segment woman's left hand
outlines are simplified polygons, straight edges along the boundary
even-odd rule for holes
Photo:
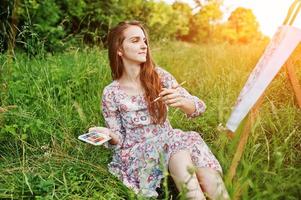
[[[169,106],[177,108],[179,108],[183,106],[185,99],[179,92],[178,90],[178,86],[173,86],[171,89],[163,88],[159,95],[160,96],[161,96],[163,102]]]

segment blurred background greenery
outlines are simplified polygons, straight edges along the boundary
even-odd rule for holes
[[[36,55],[41,51],[54,52],[63,51],[67,48],[80,45],[85,45],[102,47],[106,46],[106,37],[109,29],[120,21],[133,19],[141,21],[145,24],[150,31],[151,40],[174,39],[196,43],[205,43],[212,42],[219,43],[223,42],[234,43],[248,43],[260,40],[266,39],[259,30],[259,25],[251,9],[248,9],[239,7],[232,12],[227,21],[221,22],[223,15],[221,8],[222,0],[195,1],[196,7],[192,8],[186,3],[179,1],[175,1],[172,5],[168,4],[163,1],[144,0],[48,0],[1,0],[0,45],[0,51],[3,52],[9,48],[10,44],[32,55]]]

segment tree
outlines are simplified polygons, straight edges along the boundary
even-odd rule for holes
[[[177,39],[184,40],[188,40],[189,35],[189,24],[193,16],[191,7],[188,4],[176,1],[172,5],[172,7],[178,19],[174,24],[175,27],[176,25],[176,31],[177,29],[176,35],[175,35]]]
[[[194,41],[205,42],[207,42],[213,40],[213,36],[215,29],[216,26],[218,22],[222,17],[222,12],[220,9],[221,4],[217,1],[213,1],[211,2],[206,4],[200,9],[198,13],[195,14],[193,19],[191,23],[190,34]]]
[[[254,14],[253,13],[251,9],[247,9],[245,8],[239,7],[232,12],[226,24],[224,32],[224,38],[229,41],[232,42],[246,43],[257,40],[263,36],[259,30],[259,25]]]
[[[60,24],[61,20],[62,13],[59,7],[54,0],[43,1],[41,0],[35,0],[31,1],[27,0],[20,0],[20,4],[17,10],[18,10],[19,22],[18,26],[17,45],[22,48],[26,50],[28,54],[35,55],[45,50],[50,51],[59,50],[62,46],[61,38],[62,40],[65,35],[65,31],[63,30],[63,26]]]

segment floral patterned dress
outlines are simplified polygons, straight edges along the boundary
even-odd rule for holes
[[[128,187],[134,190],[135,193],[140,194],[146,197],[154,197],[158,196],[155,188],[160,187],[161,180],[163,177],[163,172],[168,169],[168,161],[171,156],[180,150],[186,150],[190,152],[194,165],[199,168],[204,167],[212,168],[222,173],[222,169],[219,163],[201,137],[199,133],[191,131],[185,132],[181,130],[172,128],[168,119],[163,124],[159,125],[151,123],[150,115],[147,109],[147,103],[143,95],[128,96],[122,89],[117,81],[114,81],[104,88],[102,102],[102,110],[107,128],[109,128],[120,138],[120,143],[116,145],[112,145],[108,144],[108,146],[114,149],[113,159],[108,166],[110,172],[116,176]],[[196,108],[194,113],[186,116],[190,118],[198,116],[205,111],[206,107],[203,101],[196,97],[189,94],[183,87],[179,87],[180,94],[185,97],[193,100]],[[178,83],[170,73],[159,67],[155,68],[160,77],[162,86],[166,88],[170,88]]]

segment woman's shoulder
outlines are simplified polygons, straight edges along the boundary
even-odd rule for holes
[[[116,80],[113,80],[110,84],[106,85],[103,90],[103,95],[110,94],[114,94],[117,90],[118,88],[118,84]]]
[[[171,75],[168,71],[163,68],[159,66],[156,66],[155,69],[159,76],[162,77]]]
[[[163,82],[165,81],[169,81],[175,79],[173,75],[171,73],[159,66],[156,66],[155,69],[159,76]]]
[[[162,73],[167,71],[165,70],[160,66],[156,65],[158,66],[155,66],[155,71],[158,73]]]

